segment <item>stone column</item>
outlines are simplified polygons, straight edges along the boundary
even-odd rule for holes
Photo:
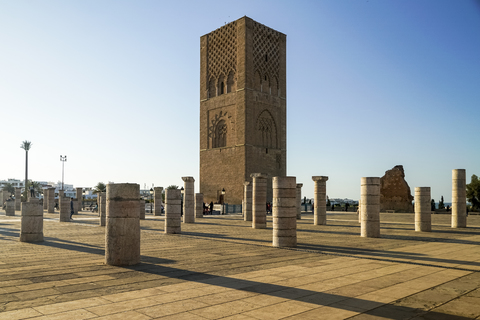
[[[6,216],[15,216],[15,201],[11,200],[7,200],[9,201],[6,201],[6,207],[5,212],[6,210]]]
[[[140,216],[138,217],[142,220],[145,220],[145,200],[141,199],[140,201],[139,199],[139,210]]]
[[[59,190],[58,193],[58,207],[60,211],[61,199],[65,198],[64,197],[64,192],[63,190]]]
[[[32,199],[28,202],[24,202],[21,206],[21,218],[20,241],[25,242],[40,242],[44,240],[43,235],[43,208],[39,203],[39,199]]]
[[[195,221],[194,192],[194,181],[195,181],[193,177],[181,177],[184,182],[184,188],[183,211],[183,222],[186,223],[194,223]]]
[[[415,187],[415,193],[414,197],[415,207],[415,231],[430,232],[431,230],[431,194],[430,187]]]
[[[161,214],[161,210],[163,202],[162,199],[163,187],[154,187],[154,216],[160,216]]]
[[[297,208],[298,200],[297,202],[298,190],[295,177],[273,177],[272,183],[273,189],[273,207],[272,211],[273,221],[273,241],[272,245],[275,247],[296,247],[297,243],[296,230]]]
[[[101,198],[102,192],[97,192],[97,200],[98,212],[98,216],[101,217]],[[104,219],[104,224],[100,223],[101,226],[105,226],[105,221]]]
[[[252,173],[251,176],[253,180],[252,195],[252,228],[259,229],[266,229],[266,211],[267,183],[267,179],[268,175],[263,173]]]
[[[170,234],[181,234],[181,190],[177,189],[166,189],[165,192],[165,233]]]
[[[327,220],[326,217],[326,181],[328,181],[328,176],[312,176],[312,180],[314,181],[314,225],[326,225]]]
[[[140,260],[140,232],[139,209],[139,200],[140,186],[136,184],[121,183],[123,184],[107,184],[106,189],[106,219],[106,224],[105,263],[108,265],[122,266],[139,264]]]
[[[47,189],[47,212],[50,213],[54,213],[55,203],[55,188],[51,187]]]
[[[76,199],[71,200],[73,201],[73,204],[74,214],[78,214],[78,200]]]
[[[60,213],[59,218],[60,222],[70,222],[70,198],[68,198],[61,196],[63,197],[59,197],[59,205]]]
[[[359,200],[358,209],[358,223],[361,223],[362,212],[361,199]]]
[[[15,209],[16,211],[20,211],[21,209],[21,188],[15,188]]]
[[[452,172],[452,207],[451,228],[464,228],[467,226],[466,209],[466,169],[453,169]]]
[[[244,206],[243,211],[244,221],[252,221],[252,182],[247,181],[245,182],[244,183]]]
[[[195,218],[203,218],[203,206],[204,198],[203,193],[195,193]]]
[[[3,203],[7,200],[9,199],[10,195],[10,193],[9,192],[4,190],[0,190],[0,205],[3,206]]]
[[[48,196],[48,189],[43,189],[43,210],[48,210],[47,200]]]
[[[81,211],[83,207],[82,205],[83,203],[83,189],[81,188],[76,188],[76,192],[77,206],[77,212],[75,213],[78,213],[78,211]]]
[[[303,185],[302,183],[298,183],[297,185],[296,183],[296,208],[297,212],[296,215],[296,219],[300,220],[301,218],[301,197],[302,199],[301,193],[301,189]]]
[[[97,194],[98,208],[98,210],[100,218],[100,226],[105,226],[106,224],[106,207],[107,197],[106,192],[101,192]]]
[[[371,237],[373,238],[380,237],[380,177],[361,177],[361,205],[362,207],[360,211],[362,215],[361,218],[361,237]]]

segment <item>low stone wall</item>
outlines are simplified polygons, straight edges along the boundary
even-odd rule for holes
[[[223,204],[225,205],[219,204],[214,204],[213,213],[214,214],[231,214],[242,213],[242,205],[240,204]]]

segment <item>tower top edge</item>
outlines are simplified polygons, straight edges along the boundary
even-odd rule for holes
[[[259,22],[258,22],[247,16],[243,16],[243,17],[225,24],[225,25],[218,28],[200,37],[202,37],[207,36],[219,30],[239,21],[243,19],[248,20],[254,23],[256,23],[275,32],[283,35],[286,36],[284,33],[278,31]]]

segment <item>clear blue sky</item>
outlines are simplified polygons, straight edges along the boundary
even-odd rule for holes
[[[23,179],[25,155],[19,144],[25,139],[34,144],[29,154],[29,177],[35,180],[61,181],[60,154],[69,156],[65,165],[65,182],[80,187],[94,186],[99,181],[127,182],[159,186],[182,185],[181,176],[195,176],[198,193],[199,163],[199,37],[245,15],[287,35],[287,173],[304,184],[303,195],[313,197],[313,175],[328,175],[327,194],[332,198],[359,198],[361,176],[381,176],[395,165],[403,164],[409,187],[431,186],[433,198],[438,200],[442,194],[448,202],[451,198],[451,169],[466,168],[468,183],[472,174],[480,174],[480,2],[475,0],[253,1],[243,1],[236,5],[214,1],[46,1],[0,0],[0,179],[14,178]]]

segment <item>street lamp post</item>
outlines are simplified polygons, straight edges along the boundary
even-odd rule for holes
[[[66,155],[64,156],[60,155],[60,160],[62,163],[62,192],[64,189],[64,162],[68,161],[67,160],[67,156]]]
[[[222,190],[222,214],[225,214],[225,194],[226,192],[224,188]]]
[[[154,191],[152,187],[149,191],[150,195],[150,213],[153,213],[152,205],[153,199],[153,197]]]

